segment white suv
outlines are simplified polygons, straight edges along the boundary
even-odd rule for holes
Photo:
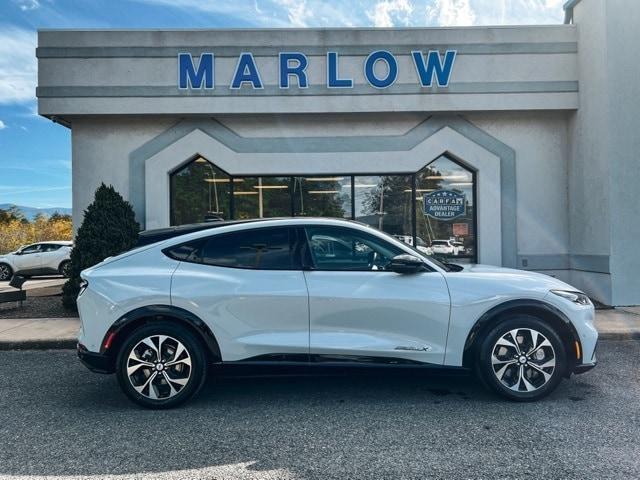
[[[70,253],[74,243],[70,241],[46,241],[23,246],[14,252],[3,255],[0,255],[0,281],[10,280],[15,273],[26,277],[41,275],[60,274],[68,278],[70,272]]]
[[[195,394],[204,382],[208,366],[215,362],[219,369],[282,365],[310,370],[350,365],[465,369],[474,370],[491,389],[511,399],[525,401],[538,399],[551,392],[563,378],[595,367],[596,330],[594,326],[594,308],[587,296],[557,279],[537,273],[480,265],[462,267],[441,264],[393,237],[365,225],[342,220],[293,218],[211,224],[208,228],[170,238],[171,230],[160,231],[157,238],[165,239],[121,254],[84,271],[78,303],[81,320],[77,353],[85,365],[96,372],[116,373],[121,388],[131,399],[147,407],[164,408],[177,405]]]
[[[454,255],[454,256],[458,255],[458,247],[452,241],[448,240],[433,240],[431,243],[431,248],[434,254],[441,255]]]

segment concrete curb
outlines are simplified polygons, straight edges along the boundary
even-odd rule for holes
[[[634,340],[640,340],[640,331],[633,332],[599,332],[598,341],[611,341]]]
[[[77,339],[73,338],[68,338],[66,339],[52,339],[30,340],[11,342],[13,341],[0,341],[0,351],[17,350],[76,350]]]

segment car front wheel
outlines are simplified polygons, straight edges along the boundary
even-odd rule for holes
[[[189,330],[168,322],[158,322],[145,325],[135,331],[123,345],[118,354],[116,374],[121,388],[130,399],[144,407],[157,409],[174,407],[184,402],[196,394],[203,385],[206,375],[206,355],[201,343]]]
[[[552,392],[560,383],[567,367],[566,360],[567,356],[563,344],[558,335],[549,325],[540,319],[532,316],[520,315],[500,323],[486,335],[480,346],[478,362],[478,370],[483,382],[495,392],[509,399],[517,401],[534,401],[542,398]]]

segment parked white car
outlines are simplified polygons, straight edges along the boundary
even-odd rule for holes
[[[310,370],[350,365],[474,370],[491,389],[510,399],[524,401],[537,400],[554,390],[562,378],[594,368],[597,332],[594,326],[594,308],[588,297],[573,287],[548,275],[483,265],[463,266],[440,264],[393,237],[368,226],[343,220],[292,218],[254,221],[220,222],[207,229],[168,238],[168,230],[159,231],[161,240],[116,256],[82,272],[82,283],[78,301],[81,324],[78,347],[79,359],[94,372],[116,373],[120,386],[129,398],[149,408],[173,407],[194,395],[204,383],[209,364],[216,363],[219,369],[283,365]],[[153,241],[153,235],[146,234],[145,242]]]
[[[463,242],[456,241],[452,241],[454,242],[451,242],[454,248],[456,249],[454,255],[463,255],[467,253]]]
[[[26,277],[43,275],[60,274],[68,278],[70,271],[70,253],[74,243],[70,241],[45,241],[24,246],[13,252],[4,255],[0,255],[0,281],[5,281],[10,279],[15,273]]]
[[[431,247],[433,254],[440,255],[450,255],[457,256],[459,250],[457,246],[452,241],[448,240],[433,240],[431,243]]]
[[[421,238],[417,237],[416,245],[415,248],[421,252],[427,255],[433,255],[433,250],[427,246],[426,242]],[[413,246],[413,237],[408,235],[394,235],[394,237],[400,240],[409,245]]]

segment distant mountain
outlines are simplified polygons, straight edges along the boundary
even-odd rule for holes
[[[60,214],[66,214],[70,215],[72,211],[71,208],[60,207],[44,208],[38,208],[25,206],[15,205],[16,208],[20,210],[27,219],[31,221],[39,213],[49,216],[57,212]],[[0,209],[7,210],[13,206],[13,204],[0,204]]]

